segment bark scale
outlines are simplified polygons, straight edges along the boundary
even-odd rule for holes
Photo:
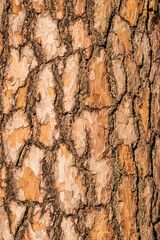
[[[160,59],[160,5],[158,0],[17,0],[0,0],[0,7],[0,113],[0,231],[0,239],[10,240],[87,239],[95,240],[112,239],[123,240],[136,239],[149,240],[160,239]]]

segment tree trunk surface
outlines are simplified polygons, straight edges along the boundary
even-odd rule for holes
[[[0,0],[0,143],[0,240],[47,240],[51,239],[78,240],[88,239],[95,240],[155,240],[160,239],[160,19],[159,0]]]

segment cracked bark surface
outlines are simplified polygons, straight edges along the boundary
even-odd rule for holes
[[[106,240],[160,240],[160,234],[160,17],[160,5],[159,0],[18,0],[0,0],[0,7],[0,147],[0,240],[42,240],[57,239],[72,240],[77,239]]]

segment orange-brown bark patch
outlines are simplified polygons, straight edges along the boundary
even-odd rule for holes
[[[2,198],[6,198],[7,196],[6,190],[4,188],[0,188],[0,197]]]
[[[156,11],[158,6],[158,0],[150,0],[149,3],[149,9]]]
[[[26,105],[26,96],[29,83],[28,81],[26,86],[19,89],[17,95],[17,99],[16,108],[20,108],[25,109]]]
[[[56,96],[55,91],[53,87],[48,87],[47,90],[50,97],[52,101],[54,101]]]
[[[19,11],[21,10],[21,3],[18,4],[18,5],[16,4],[17,1],[16,0],[12,0],[12,11],[14,14],[18,15]],[[19,1],[20,2],[20,1]]]
[[[65,8],[63,7],[65,7],[64,3],[65,5],[65,0],[55,0],[56,14],[57,18],[61,20],[61,18],[62,20],[64,16],[64,12]]]
[[[113,230],[111,225],[108,220],[105,210],[102,209],[102,210],[98,212],[98,210],[95,214],[94,224],[92,230],[91,229],[90,234],[91,240],[102,240],[104,239],[111,240],[113,235]]]
[[[84,112],[84,116],[87,120],[87,122],[86,126],[89,132],[90,132],[91,150],[91,154],[93,158],[97,161],[102,161],[100,160],[105,159],[108,154],[109,152],[106,145],[106,140],[108,136],[108,110],[104,109],[103,109],[98,112],[100,113],[94,112],[93,112],[90,114],[87,113],[89,112]]]
[[[48,146],[50,145],[50,143],[48,139],[49,137],[51,126],[50,127],[50,122],[49,122],[45,125],[40,126],[40,134],[39,141],[45,145]]]
[[[42,223],[39,224],[38,222],[34,222],[32,226],[34,232],[38,230],[44,229],[45,231],[46,228],[44,224]]]
[[[3,111],[4,114],[8,114],[11,109],[11,104],[9,103],[5,105]]]
[[[6,91],[6,97],[9,99],[13,98],[12,97],[13,90],[11,89],[10,89]]]
[[[125,53],[127,56],[130,52],[131,54],[132,49],[131,36],[129,25],[117,15],[116,15],[113,20],[113,28],[118,37],[120,42],[123,43],[125,49]]]
[[[119,39],[123,42],[124,46],[125,46],[126,54],[130,54],[128,53],[131,52],[132,48],[131,42],[130,39],[131,41],[129,34],[121,29],[120,27],[118,30],[118,35]]]
[[[2,38],[2,36],[3,38],[2,33],[0,33],[0,55],[1,55],[3,48],[3,42]]]
[[[7,176],[7,173],[6,168],[5,166],[2,170],[1,168],[0,175],[0,180],[5,180]]]
[[[11,43],[14,44],[16,42],[17,45],[23,44],[22,43],[24,39],[22,35],[17,32],[19,31],[15,31],[14,34],[15,39],[13,41],[11,38]]]
[[[61,156],[63,156],[67,159],[68,159],[69,153],[69,152],[66,146],[62,144],[61,143],[60,148],[62,151]]]
[[[99,56],[92,60],[90,66],[90,79],[89,83],[90,87],[90,94],[86,101],[90,107],[100,108],[106,106],[110,106],[111,104],[111,97],[110,97],[108,81],[106,74],[106,59],[104,51],[102,50]]]
[[[28,229],[26,229],[24,235],[23,240],[32,240],[30,236],[29,235]]]
[[[118,148],[119,152],[119,160],[121,164],[121,169],[125,168],[126,173],[129,174],[136,174],[136,170],[135,165],[133,161],[132,152],[131,154],[131,149],[127,146],[123,144],[121,144],[121,146],[120,144]]]
[[[16,142],[21,143],[24,141],[27,141],[30,135],[30,128],[29,126],[24,128],[22,127],[18,129],[15,129],[11,135],[9,137],[8,135],[8,139],[10,142],[10,147],[12,147],[12,148],[16,146]]]
[[[126,20],[133,26],[135,26],[137,22],[139,16],[142,12],[143,8],[143,2],[140,0],[126,0],[125,3],[122,8],[121,12],[121,16]]]
[[[149,146],[145,145],[146,146],[141,146],[136,149],[135,153],[136,159],[140,165],[141,170],[142,174],[142,177],[145,178],[145,176],[149,175],[150,173],[151,175],[151,166],[150,153]]]
[[[44,12],[45,10],[45,8],[43,4],[43,0],[39,1],[41,0],[34,0],[33,2],[33,6],[36,11],[39,12]]]
[[[88,47],[88,48],[84,50],[84,54],[86,59],[89,59],[91,55],[92,50],[92,46]]]
[[[35,176],[35,175],[31,168],[27,167],[26,167],[24,171],[24,173],[22,177],[20,178],[19,183],[24,192],[25,198],[26,200],[33,201],[38,201],[39,199],[39,194],[40,196],[39,190],[40,178]]]
[[[63,75],[63,77],[64,85],[68,87],[69,89],[70,83],[70,74],[67,72],[66,71]]]
[[[132,192],[133,185],[132,187],[133,181],[134,180],[128,177],[124,177],[122,181],[121,188],[120,186],[119,196],[118,200],[119,200],[118,204],[118,208],[120,216],[119,220],[120,222],[120,226],[121,226],[124,237],[124,240],[133,239],[131,240],[137,239],[136,229],[135,224],[136,226],[136,212],[137,208],[136,203],[137,199],[136,198],[136,192],[133,190]]]
[[[142,93],[142,105],[140,107],[139,111],[142,121],[143,126],[145,133],[145,134],[147,138],[148,128],[149,112],[149,88],[145,88]]]
[[[17,215],[15,213],[12,218],[11,227],[11,233],[14,234],[15,232],[15,224],[17,219]]]
[[[86,0],[77,0],[75,7],[75,14],[79,16],[80,16],[84,13],[85,9],[85,6]]]

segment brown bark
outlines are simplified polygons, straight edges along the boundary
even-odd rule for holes
[[[159,9],[159,0],[18,0],[0,0],[0,101],[0,137],[0,240],[11,240],[86,239],[97,240],[110,239],[125,240],[152,240],[160,239],[160,26]]]

